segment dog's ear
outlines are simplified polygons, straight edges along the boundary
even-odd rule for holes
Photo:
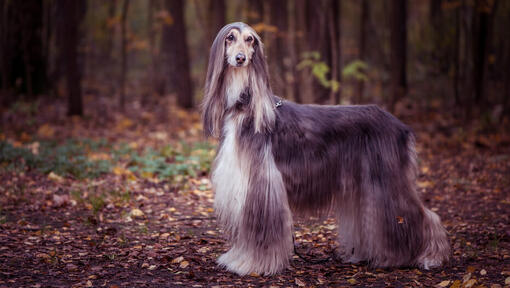
[[[222,91],[225,66],[225,38],[230,30],[232,28],[228,25],[220,30],[211,47],[204,94],[204,99],[202,105],[202,116],[204,132],[206,136],[219,137],[225,109],[225,100],[221,91]]]

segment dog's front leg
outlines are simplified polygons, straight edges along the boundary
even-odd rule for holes
[[[275,164],[269,144],[261,150],[263,154],[250,161],[248,187],[244,205],[241,211],[241,217],[236,235],[233,239],[232,248],[218,259],[219,264],[240,275],[255,273],[268,275],[276,273],[287,267],[292,251],[292,219],[288,203],[287,196],[281,175]]]

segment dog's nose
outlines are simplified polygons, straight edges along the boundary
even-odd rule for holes
[[[236,55],[236,60],[237,64],[243,64],[245,62],[246,58],[246,56],[242,53],[240,53]]]

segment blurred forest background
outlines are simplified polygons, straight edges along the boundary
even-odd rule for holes
[[[169,97],[184,109],[198,107],[201,98],[210,46],[217,32],[227,22],[241,21],[251,24],[262,37],[265,44],[274,93],[300,103],[376,103],[401,115],[411,108],[440,108],[452,113],[465,124],[472,119],[483,119],[488,124],[501,124],[510,113],[510,1],[496,0],[289,0],[187,0],[28,0],[20,1],[0,0],[0,61],[2,110],[17,102],[46,97],[66,104],[66,115],[81,115],[89,109],[100,109],[101,105],[92,107],[91,102],[116,104],[107,106],[124,112],[126,108],[160,103]]]
[[[510,51],[510,0],[95,0],[0,0],[0,287],[167,287],[171,286],[298,287],[508,287],[510,283]],[[293,256],[291,268],[278,276],[266,277],[255,275],[240,277],[217,267],[216,260],[227,246],[214,217],[214,195],[209,175],[218,142],[201,134],[200,108],[210,46],[221,26],[234,21],[248,22],[260,35],[265,45],[273,90],[277,95],[301,103],[342,104],[375,103],[392,112],[415,131],[419,164],[417,187],[425,205],[440,216],[448,234],[452,249],[451,262],[436,270],[420,270],[407,267],[385,270],[327,260],[337,246],[334,219],[295,219],[295,251],[302,251],[306,257]]]

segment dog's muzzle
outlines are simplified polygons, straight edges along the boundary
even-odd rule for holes
[[[240,54],[237,54],[235,58],[236,60],[237,65],[243,65],[246,60],[246,56],[242,53],[238,53]]]

